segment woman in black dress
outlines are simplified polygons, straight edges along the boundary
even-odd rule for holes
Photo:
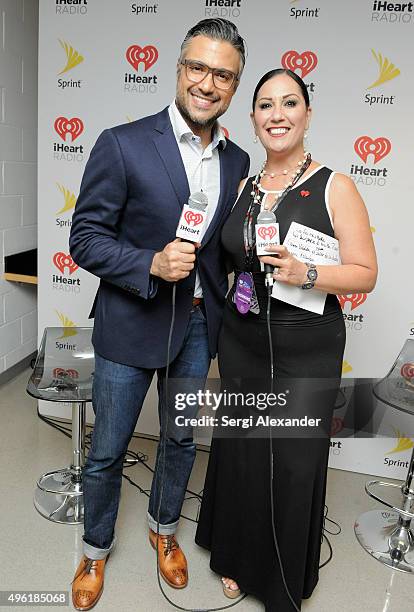
[[[293,220],[339,240],[341,265],[309,266],[295,257],[283,246],[272,246],[273,255],[261,257],[261,261],[275,266],[274,282],[295,286],[304,291],[321,291],[327,294],[323,314],[317,314],[272,298],[270,312],[275,380],[305,381],[305,393],[297,393],[302,399],[291,405],[295,413],[308,414],[306,388],[312,389],[312,380],[330,380],[330,390],[323,395],[322,414],[330,421],[340,380],[345,338],[343,317],[336,295],[371,291],[376,283],[377,265],[367,211],[351,179],[313,161],[304,149],[304,139],[311,115],[306,85],[295,73],[280,68],[265,74],[254,91],[252,119],[256,135],[266,151],[266,160],[260,173],[241,183],[237,202],[222,231],[222,242],[235,274],[235,282],[227,297],[219,348],[219,369],[223,381],[263,379],[263,391],[269,391],[269,351],[266,319],[267,291],[261,266],[254,250],[254,224],[260,209],[275,209],[282,244]],[[322,532],[329,445],[329,437],[273,438],[273,480],[270,486],[270,442],[268,437],[250,438],[242,433],[236,438],[213,437],[196,539],[197,543],[211,551],[210,567],[223,577],[224,593],[231,598],[242,592],[252,594],[263,602],[267,612],[289,612],[300,609],[302,599],[310,596],[317,583]],[[247,289],[247,297],[237,293],[238,284],[246,281],[253,280],[254,290]],[[276,533],[281,563],[277,555],[273,535],[273,525]],[[272,517],[271,486],[273,490],[274,512]]]

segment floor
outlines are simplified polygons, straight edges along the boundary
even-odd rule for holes
[[[35,483],[40,474],[53,468],[66,466],[70,458],[71,444],[69,439],[39,420],[36,414],[36,402],[24,392],[29,372],[25,372],[0,388],[0,491],[1,542],[0,551],[0,590],[51,591],[69,590],[72,577],[80,557],[82,527],[57,524],[44,519],[33,507],[32,497]],[[327,502],[330,517],[342,526],[341,534],[331,538],[334,550],[333,560],[322,570],[319,584],[311,599],[302,605],[303,612],[409,612],[414,611],[414,577],[384,567],[365,552],[355,539],[353,528],[355,518],[361,513],[378,506],[363,491],[366,475],[329,470]],[[146,510],[147,498],[136,488],[124,480],[117,530],[118,546],[108,562],[104,594],[96,608],[97,612],[159,612],[175,609],[163,597],[157,584],[154,554],[147,541]],[[195,523],[182,519],[179,532],[179,541],[188,558],[190,571],[190,583],[187,589],[177,591],[164,586],[169,597],[182,608],[216,608],[232,603],[223,597],[218,577],[209,570],[207,552],[198,548],[193,542]],[[199,452],[189,487],[194,491],[201,491],[208,454]],[[128,468],[129,476],[144,489],[149,489],[151,473],[140,464]],[[133,439],[132,448],[148,455],[148,464],[153,465],[155,443],[149,440]],[[242,612],[263,611],[263,605],[249,596],[233,609]],[[193,499],[186,502],[182,512],[191,517],[196,518],[198,502]],[[5,605],[1,609],[12,610],[19,606]],[[328,551],[324,546],[322,555],[325,560]],[[39,611],[51,609],[43,606],[36,606]]]

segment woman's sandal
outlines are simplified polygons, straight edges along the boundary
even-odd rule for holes
[[[240,596],[241,594],[240,588],[237,587],[236,589],[232,588],[231,587],[226,585],[225,581],[230,580],[235,584],[237,583],[231,579],[222,577],[222,582],[224,595],[230,599],[234,599]]]

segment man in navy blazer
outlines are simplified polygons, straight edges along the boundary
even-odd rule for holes
[[[175,101],[161,112],[138,121],[106,130],[98,138],[86,167],[73,219],[70,240],[71,255],[77,264],[100,278],[100,284],[93,308],[95,361],[93,404],[96,417],[92,444],[83,474],[85,511],[84,555],[77,570],[72,587],[73,605],[80,610],[91,609],[102,593],[105,562],[115,542],[114,530],[121,488],[123,460],[153,375],[157,370],[161,431],[166,435],[165,458],[159,445],[148,511],[150,544],[158,551],[160,573],[171,587],[185,587],[188,579],[186,559],[174,536],[195,455],[191,429],[174,425],[176,414],[173,392],[165,406],[165,380],[168,338],[172,313],[172,286],[176,283],[175,322],[171,339],[169,377],[183,380],[182,390],[196,392],[204,386],[211,358],[215,356],[227,283],[227,277],[220,246],[221,228],[236,198],[239,181],[248,175],[249,161],[247,154],[225,137],[217,119],[226,111],[237,88],[245,60],[244,43],[235,25],[225,19],[205,19],[189,30],[182,45],[177,67],[177,88]],[[192,193],[202,191],[208,196],[208,226],[198,246],[175,238],[183,205]],[[183,416],[194,416],[198,408],[187,406]],[[166,480],[161,497],[162,475]]]

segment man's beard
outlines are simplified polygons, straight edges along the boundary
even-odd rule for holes
[[[211,117],[207,118],[204,120],[197,117],[191,115],[188,110],[185,106],[181,101],[180,97],[177,94],[176,99],[176,105],[180,113],[189,126],[201,128],[210,128],[214,125],[216,121],[223,113],[221,110]]]

